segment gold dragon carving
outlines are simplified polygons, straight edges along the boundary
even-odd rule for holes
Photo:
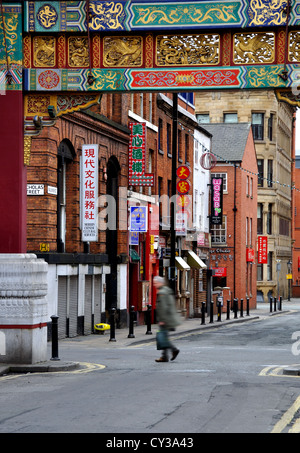
[[[56,42],[54,37],[48,36],[37,36],[33,38],[33,48],[34,62],[34,66],[39,67],[55,67],[55,54]]]
[[[122,67],[126,66],[133,67],[131,66],[137,67],[141,66],[142,62],[142,37],[137,36],[135,37],[108,37],[104,38],[104,43],[103,62],[104,66],[109,67]]]
[[[275,35],[271,32],[266,33],[243,33],[234,35],[234,63],[239,64],[268,63],[274,62],[275,56]]]
[[[69,38],[68,44],[69,60],[69,67],[89,67],[89,52],[88,37],[75,36]]]
[[[157,43],[157,66],[178,65],[189,65],[193,64],[197,65],[201,64],[202,65],[208,64],[213,65],[219,63],[219,43],[220,39],[219,35],[213,34],[205,34],[201,35],[192,35],[170,36],[158,36],[156,41]]]

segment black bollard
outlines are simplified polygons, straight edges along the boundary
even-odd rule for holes
[[[278,298],[274,297],[274,312],[278,311],[277,310],[277,299]]]
[[[52,317],[51,315],[52,323],[52,355],[51,360],[55,361],[59,361],[58,346],[58,321],[59,317],[55,315],[53,315]]]
[[[112,308],[110,314],[110,340],[108,341],[112,341],[114,342],[116,341],[115,336],[115,317],[116,309],[114,308]]]
[[[250,316],[250,302],[249,298],[246,299],[247,309],[247,316]]]
[[[214,303],[215,302],[211,301],[210,306],[210,323],[211,323],[215,322],[213,320],[213,310],[214,306],[213,308]]]
[[[243,318],[244,317],[243,314],[243,299],[241,299],[240,302],[240,317]]]
[[[217,322],[221,322],[221,311],[222,307],[221,302],[218,302],[218,309]]]
[[[130,316],[129,331],[128,338],[135,338],[134,331],[134,314],[135,316],[134,310],[134,306],[131,306],[130,309]]]
[[[279,299],[279,310],[282,311],[282,296],[280,296]]]
[[[270,297],[270,313],[272,313],[273,309],[273,297]]]
[[[230,318],[230,300],[227,300],[227,320],[231,319]]]
[[[205,325],[205,302],[202,302],[201,315],[202,320],[201,323],[203,325]]]
[[[233,306],[234,310],[234,318],[235,320],[238,316],[238,300],[236,297],[234,300],[234,308]]]
[[[148,304],[147,307],[147,328],[146,335],[150,335],[152,334],[151,327],[151,312],[152,308],[151,304]]]

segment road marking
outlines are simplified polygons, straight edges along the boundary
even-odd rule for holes
[[[293,420],[297,411],[300,409],[300,396],[299,396],[294,403],[285,413],[282,417],[276,424],[271,432],[272,433],[282,433],[282,432]],[[299,433],[300,431],[300,420],[299,418],[295,420],[295,421],[292,428],[288,431],[291,433]]]
[[[263,368],[261,372],[260,371],[259,376],[269,376],[287,378],[300,378],[300,376],[294,375],[283,374],[283,369],[288,367],[299,366],[299,364],[295,365],[269,365]]]
[[[58,374],[82,374],[94,371],[106,369],[106,365],[84,362],[79,362],[79,365],[83,368],[79,368],[74,370],[63,370],[55,371],[55,369],[51,370],[52,371],[38,372],[27,372],[16,374],[9,374],[4,376],[0,376],[1,381],[14,379],[20,377],[27,376],[27,378],[29,373],[32,377],[32,375],[51,374],[55,373]]]

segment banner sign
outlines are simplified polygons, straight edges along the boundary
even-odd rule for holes
[[[130,123],[129,127],[131,132],[129,146],[129,186],[154,186],[154,174],[145,174],[145,166],[146,132],[146,123]]]
[[[261,264],[267,264],[268,260],[268,240],[267,236],[258,236],[258,263]]]
[[[82,240],[84,242],[94,242],[98,240],[97,213],[98,185],[98,145],[83,145],[82,148],[81,169],[81,173],[80,177],[81,181],[81,218]]]
[[[222,225],[223,209],[223,178],[219,177],[215,177],[211,179],[211,224],[214,225]]]
[[[130,209],[130,225],[129,229],[131,233],[147,232],[147,207],[143,206],[131,206]]]

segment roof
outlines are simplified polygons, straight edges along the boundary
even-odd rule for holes
[[[246,145],[251,127],[251,123],[212,123],[208,124],[201,124],[208,132],[212,134],[212,153],[216,155],[219,162],[226,160],[233,162],[242,162]]]

